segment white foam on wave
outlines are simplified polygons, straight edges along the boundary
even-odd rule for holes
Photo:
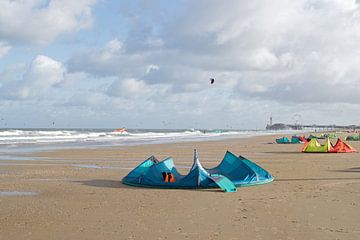
[[[43,130],[36,131],[28,130],[7,130],[5,131],[0,131],[0,144],[8,144],[6,145],[22,143],[24,144],[39,143],[79,142],[96,141],[117,141],[122,140],[126,141],[131,140],[136,140],[140,141],[153,140],[167,138],[177,138],[204,135],[199,131],[167,132],[154,132],[150,131],[146,132],[140,132],[121,134],[114,132],[110,131],[106,132],[88,131],[79,131],[59,130],[55,131],[51,130],[47,131]]]
[[[61,143],[65,144],[80,143],[86,143],[90,144],[97,143],[101,144],[103,143],[119,145],[144,144],[146,143],[157,142],[164,143],[169,142],[189,140],[206,139],[219,137],[246,136],[266,135],[273,133],[266,131],[216,131],[206,130],[202,131],[198,130],[139,130],[129,131],[123,135],[110,130],[61,130],[15,130],[0,130],[0,145],[4,145],[11,146],[21,144],[57,144]]]

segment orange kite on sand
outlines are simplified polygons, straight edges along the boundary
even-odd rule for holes
[[[333,147],[333,148],[335,152],[344,153],[353,152],[357,152],[357,150],[352,147],[348,144],[344,142],[339,138],[338,139],[336,143]]]

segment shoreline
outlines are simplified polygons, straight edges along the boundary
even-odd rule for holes
[[[27,133],[22,137],[2,135],[0,143],[0,154],[3,154],[17,152],[34,152],[51,150],[72,149],[102,148],[109,147],[117,147],[122,146],[126,147],[133,146],[138,146],[152,144],[162,144],[188,142],[213,141],[242,138],[250,138],[256,136],[264,136],[282,134],[282,135],[293,134],[302,134],[307,131],[289,130],[276,131],[258,130],[244,130],[228,131],[221,133],[200,133],[200,131],[196,131],[192,133],[188,131],[182,132],[176,132],[180,130],[173,130],[174,132],[167,130],[163,133],[159,132],[152,132],[142,133],[139,135],[120,135],[109,132],[108,133],[96,132],[77,133],[73,136],[68,136],[69,130],[64,129],[60,131],[50,131],[44,135],[32,136],[38,134],[43,131],[36,131],[29,133]],[[101,136],[100,138],[92,136],[93,134],[97,134]],[[63,136],[63,131],[66,131],[66,136]],[[39,137],[39,142],[35,139]],[[81,137],[76,135],[77,134],[81,135]]]

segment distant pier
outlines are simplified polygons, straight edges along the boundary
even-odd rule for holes
[[[280,123],[276,123],[271,125],[269,123],[266,127],[266,130],[283,130],[287,129],[298,130],[303,130],[312,129],[328,131],[343,130],[356,130],[360,129],[360,125],[333,125],[313,124],[288,124]]]

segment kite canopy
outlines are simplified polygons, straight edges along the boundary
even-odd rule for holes
[[[321,134],[318,138],[328,138],[332,139],[337,137],[336,133],[323,133],[325,134]]]
[[[309,142],[305,143],[304,148],[303,146],[302,152],[306,152],[308,153],[310,152],[315,153],[319,153],[334,152],[333,148],[329,139],[327,139],[325,144],[323,145],[322,145],[318,142],[316,138],[312,138]]]
[[[308,141],[304,136],[300,136],[298,137],[301,142],[306,143]]]
[[[334,148],[335,152],[344,153],[352,152],[356,152],[356,149],[353,148],[348,144],[344,142],[339,138],[338,139],[336,143],[333,147],[333,150]]]
[[[356,152],[356,150],[349,145],[338,138],[336,145],[332,145],[328,137],[326,140],[326,144],[322,145],[317,141],[318,140],[314,138],[309,141],[310,142],[305,143],[302,152],[311,153],[343,153]]]
[[[281,144],[289,144],[290,142],[290,141],[287,137],[284,137],[276,139],[276,143]]]
[[[301,141],[300,137],[296,136],[292,136],[291,141],[291,143],[295,144],[302,143],[302,139]]]
[[[353,135],[347,136],[345,140],[350,141],[360,141],[360,134],[358,135]]]
[[[276,143],[281,144],[295,144],[302,143],[302,139],[301,141],[300,137],[296,136],[292,136],[291,138],[291,142],[287,137],[284,137],[276,139]]]
[[[198,158],[197,152],[195,149],[194,162],[188,174],[186,175],[181,175],[175,168],[172,158],[168,158],[160,162],[154,160],[153,156],[146,160],[133,170],[126,176],[122,180],[123,183],[129,185],[143,187],[166,188],[214,188],[218,187],[227,192],[236,192],[236,186],[247,186],[267,183],[273,181],[273,177],[268,172],[249,160],[240,156],[239,158],[227,150],[223,160],[217,167],[210,169],[203,168]]]
[[[231,180],[236,186],[247,186],[263,184],[268,183],[274,180],[273,176],[268,172],[264,169],[258,165],[242,156],[238,156],[238,157],[229,151],[227,151],[221,163],[216,167],[210,169],[206,169],[211,175],[216,174],[220,174],[225,176]]]

